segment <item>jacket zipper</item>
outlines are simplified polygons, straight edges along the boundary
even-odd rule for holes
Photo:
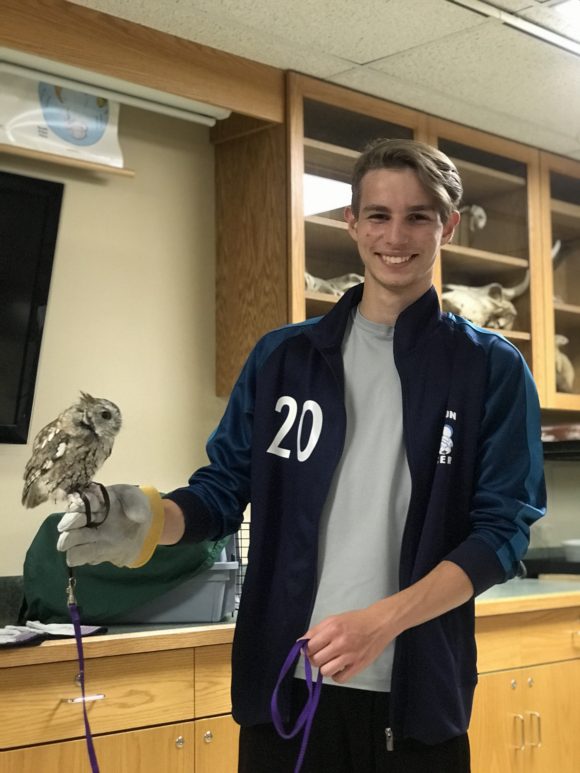
[[[392,729],[389,727],[385,728],[386,744],[386,749],[388,753],[394,751],[394,737]]]

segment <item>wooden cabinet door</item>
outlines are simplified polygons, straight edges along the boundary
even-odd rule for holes
[[[198,720],[194,723],[195,727],[195,773],[236,773],[238,762],[238,746],[239,728],[230,715],[225,715],[206,719]]]
[[[543,327],[544,272],[541,248],[539,214],[539,152],[532,148],[482,132],[429,116],[428,121],[432,141],[455,162],[463,183],[462,218],[451,242],[442,246],[440,260],[440,283],[443,310],[461,315],[478,325],[499,331],[519,349],[531,368],[542,400],[545,392],[545,343]],[[464,294],[453,289],[453,284],[471,288],[481,288],[498,284],[507,292],[500,292],[496,286],[491,289],[495,298],[501,294],[501,302],[488,314],[484,306],[467,302]]]
[[[472,760],[472,773],[525,773],[526,749],[526,734],[524,706],[525,691],[526,687],[520,669],[482,675],[476,690],[473,714],[469,732]]]
[[[579,699],[580,681],[580,660],[557,663],[525,669],[525,690],[526,740],[529,773],[577,773],[580,769],[580,703]]]
[[[188,722],[153,728],[95,737],[95,749],[101,773],[184,773],[194,773],[194,722]],[[36,746],[0,752],[0,770],[4,773],[46,773],[92,773],[84,739],[59,743]],[[216,773],[220,769],[214,768],[211,773]]]
[[[580,162],[546,153],[541,153],[541,202],[544,269],[544,289],[547,384],[547,399],[545,408],[580,411]]]

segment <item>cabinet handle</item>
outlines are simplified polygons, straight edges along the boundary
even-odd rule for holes
[[[213,740],[213,733],[209,730],[204,733],[203,738],[204,742],[210,744]]]
[[[183,736],[178,736],[175,741],[175,743],[176,747],[180,749],[184,747],[185,743],[185,740]]]
[[[106,695],[104,694],[96,694],[90,695],[84,697],[80,696],[73,698],[64,698],[60,701],[68,704],[85,703],[97,701],[105,699]]]
[[[515,720],[514,724],[519,724],[520,729],[519,736],[519,743],[516,742],[514,749],[521,751],[525,751],[525,722],[523,714],[514,714],[514,720]]]
[[[534,748],[540,748],[542,745],[542,738],[541,717],[540,713],[535,711],[529,711],[528,714],[530,718],[530,724],[532,728],[535,726],[536,729],[535,734],[536,742],[530,742],[530,746]]]

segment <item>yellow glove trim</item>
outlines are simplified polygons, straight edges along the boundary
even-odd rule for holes
[[[139,486],[140,490],[147,496],[153,516],[150,527],[142,546],[139,554],[133,563],[129,564],[129,568],[139,568],[148,562],[152,556],[160,540],[163,530],[165,521],[165,517],[162,499],[157,489],[151,486]]]

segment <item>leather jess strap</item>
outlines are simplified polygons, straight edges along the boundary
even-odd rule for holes
[[[69,578],[67,592],[69,613],[73,624],[76,644],[79,667],[79,678],[82,697],[83,717],[85,729],[85,736],[86,746],[92,773],[99,773],[99,767],[90,726],[86,705],[84,652],[83,651],[81,621],[74,591],[75,584],[75,580],[72,568],[68,567],[68,572]]]
[[[300,750],[294,773],[300,773],[304,758],[313,721],[319,701],[323,677],[319,670],[315,684],[312,678],[312,668],[307,653],[308,639],[301,639],[296,642],[291,649],[283,665],[271,698],[271,713],[273,724],[280,737],[287,740],[293,738],[303,731]],[[305,704],[297,719],[294,727],[290,731],[285,730],[278,706],[278,695],[280,687],[286,676],[301,653],[305,656],[305,674],[308,696]]]

